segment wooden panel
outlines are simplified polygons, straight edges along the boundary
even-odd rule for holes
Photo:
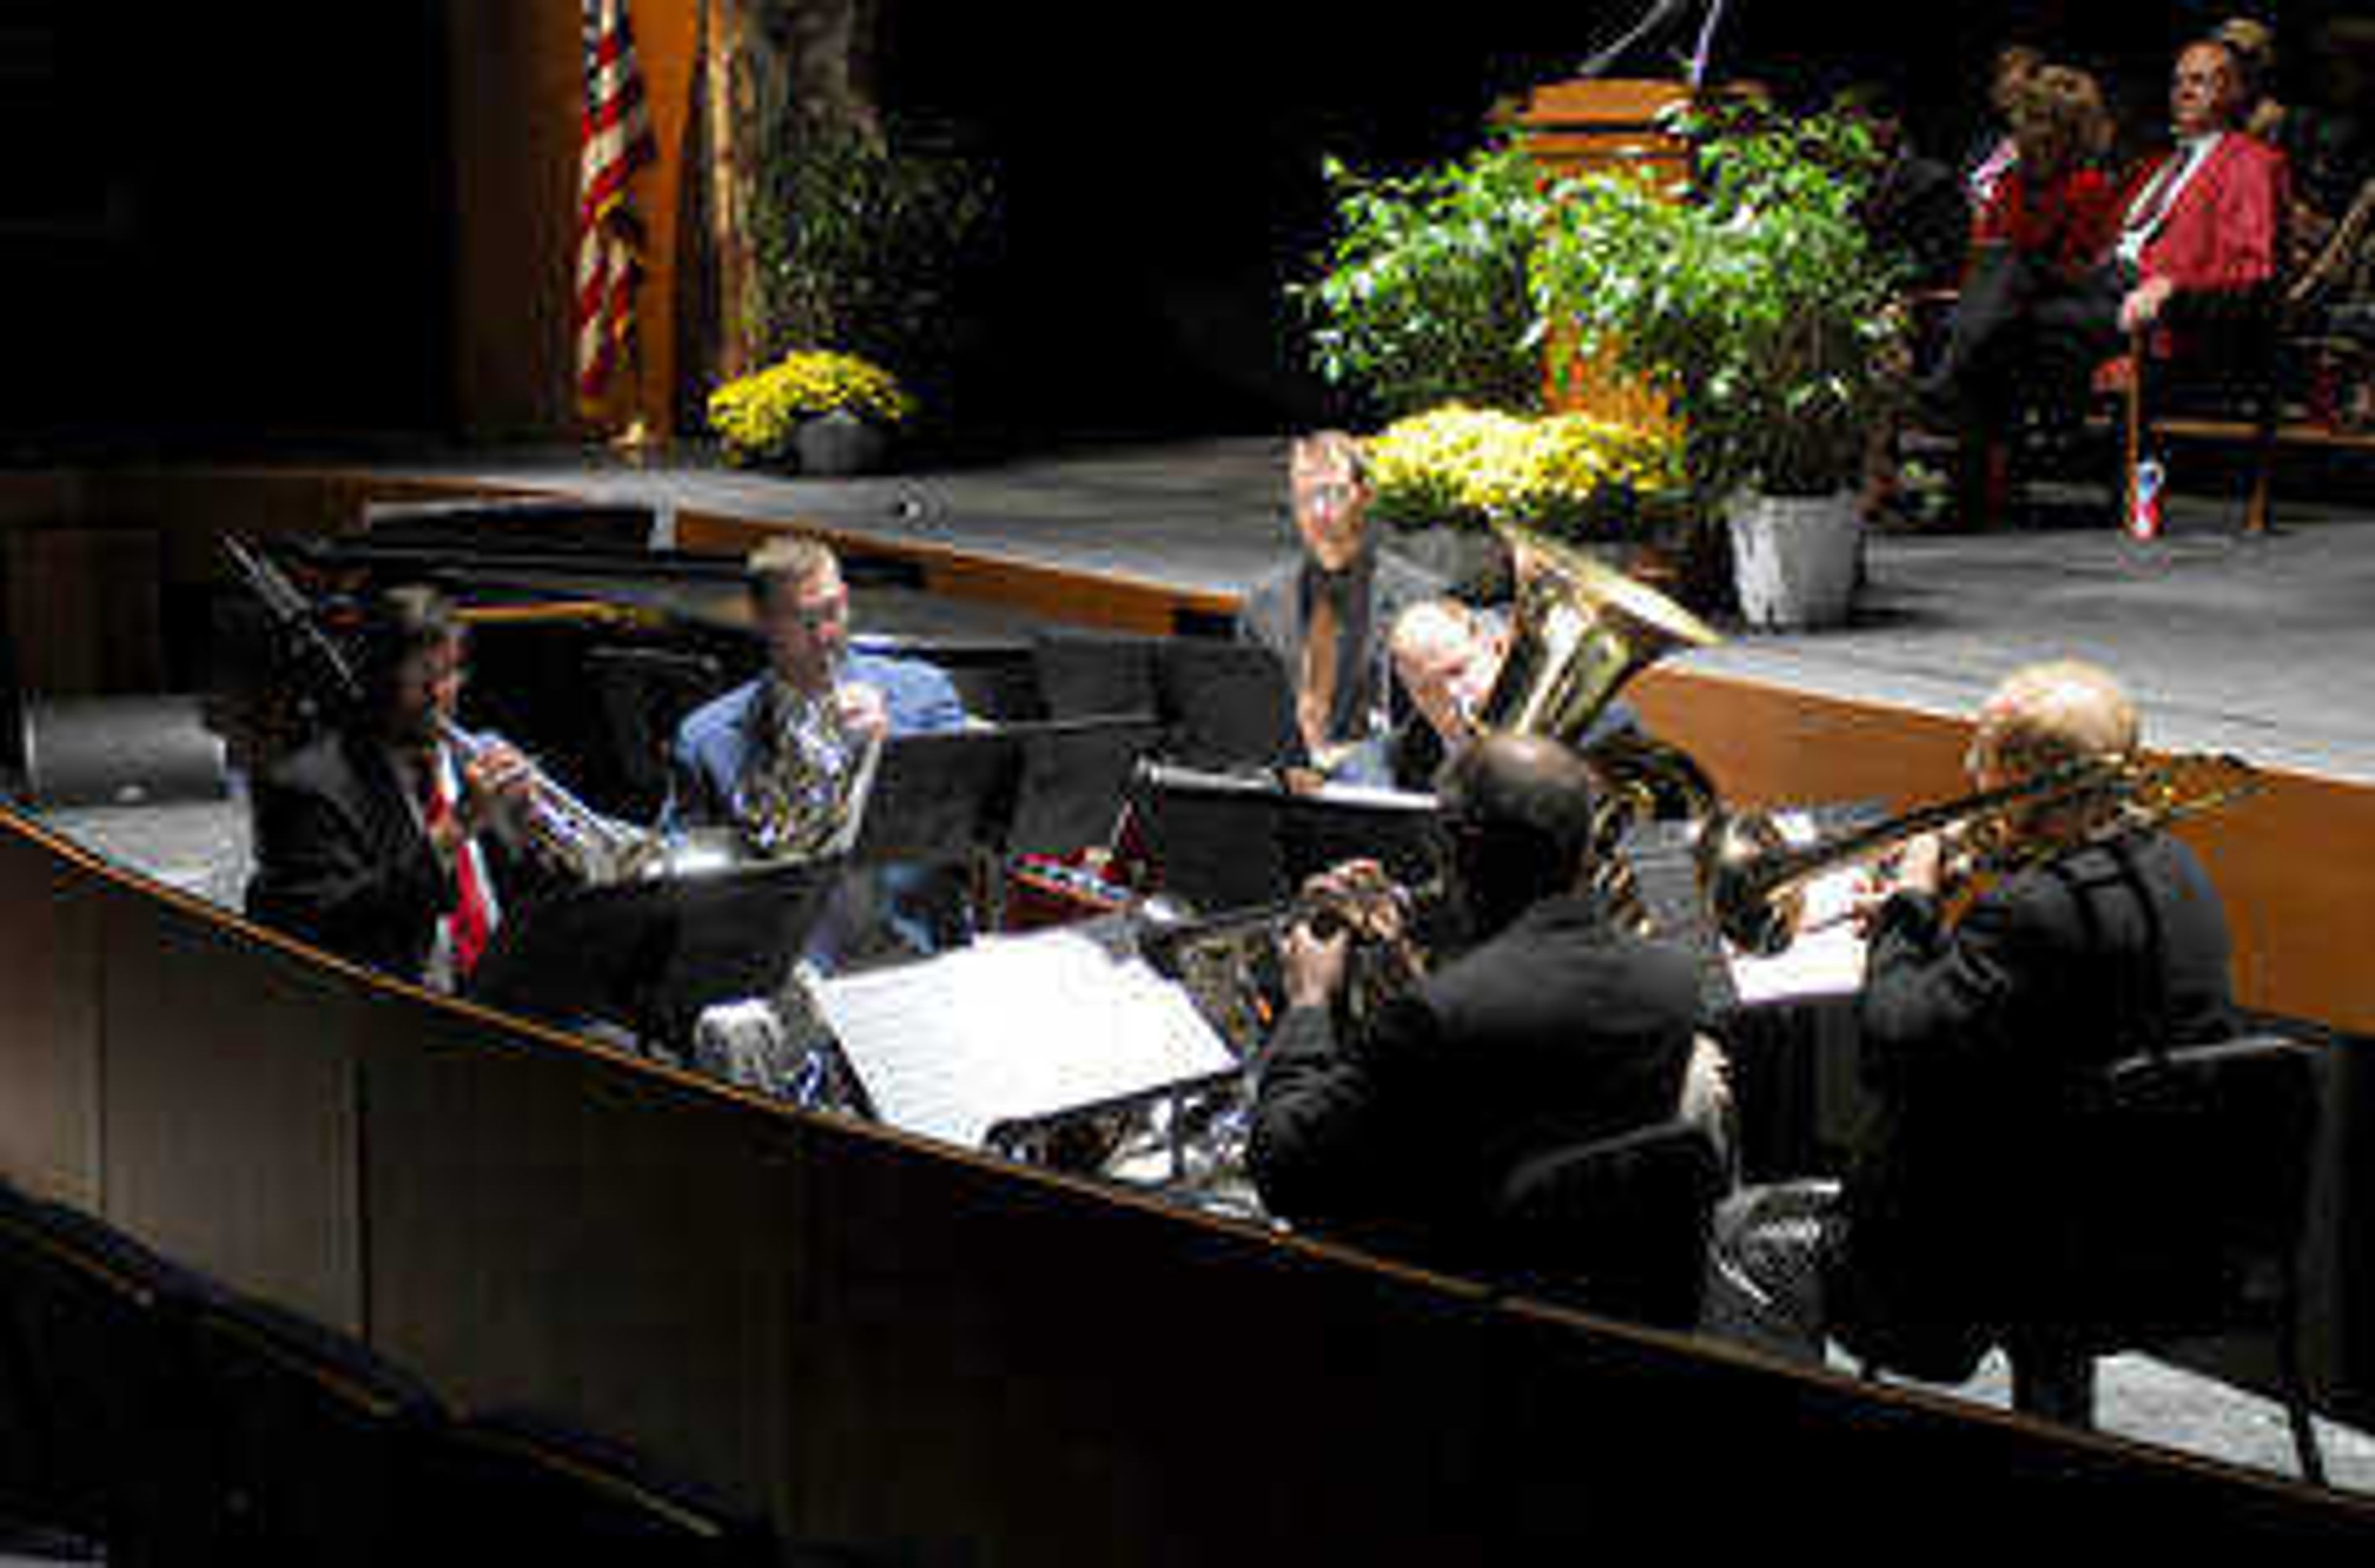
[[[1518,128],[1524,149],[1547,169],[1565,175],[1625,166],[1646,169],[1677,184],[1688,179],[1689,154],[1685,145],[1660,126],[1661,116],[1688,103],[1691,90],[1681,81],[1626,79],[1577,79],[1539,85],[1505,119]]]
[[[27,929],[53,904],[149,897],[154,907],[106,918],[109,1086],[126,1094],[108,1154],[152,1215],[114,1215],[203,1269],[258,1273],[248,1233],[297,1241],[266,1276],[321,1255],[304,1237],[324,1200],[241,1166],[300,1173],[323,1159],[320,1131],[289,1115],[312,1091],[275,1081],[309,1043],[350,1051],[363,1070],[354,1158],[372,1337],[464,1406],[521,1400],[579,1416],[811,1535],[917,1544],[964,1562],[1447,1562],[1573,1555],[1690,1520],[1719,1475],[1728,1509],[1766,1529],[1848,1476],[1899,1508],[1952,1517],[1976,1550],[2028,1544],[2048,1510],[2061,1542],[2084,1550],[2183,1540],[2196,1550],[2375,1539],[2365,1503],[1712,1350],[1691,1341],[1491,1301],[1473,1289],[778,1106],[369,977],[142,888],[11,826],[0,837],[0,931]],[[25,987],[65,1024],[61,1050],[89,1044],[57,994],[99,982],[70,961]],[[301,1005],[327,1021],[313,1036],[265,1049],[240,1031]],[[1830,1544],[1846,1564],[1901,1556],[1896,1537],[1849,1532]],[[160,1114],[176,1063],[190,1091]],[[68,948],[103,934],[67,918]],[[115,1006],[143,985],[158,988],[153,1005]]]
[[[877,536],[804,522],[779,524],[688,510],[676,514],[677,547],[691,553],[739,557],[774,533],[798,532],[822,538],[849,558],[868,557],[908,561],[919,568],[925,589],[940,596],[1008,606],[1062,622],[1153,635],[1169,634],[1185,617],[1233,615],[1235,595],[1185,588],[1117,573],[1100,573],[990,556],[930,543],[885,540]]]
[[[224,1280],[353,1331],[363,1326],[355,1036],[367,1027],[374,982],[325,984],[322,964],[252,940],[238,927],[132,888],[106,887],[97,895],[104,902],[105,1189],[109,1215],[174,1256],[203,1256]]]
[[[2270,770],[2259,793],[2232,807],[2188,820],[2178,831],[2202,854],[2226,901],[2235,940],[2238,997],[2248,1007],[2320,1022],[2352,1034],[2375,1032],[2375,988],[2366,984],[2362,921],[2375,901],[2375,789]],[[1835,699],[1740,679],[1660,668],[1646,673],[1627,692],[1653,730],[1686,749],[1707,767],[1730,802],[1751,807],[1842,799],[1878,799],[1893,813],[1966,794],[1970,787],[1959,763],[1969,737],[1965,722],[1884,704]]]
[[[1623,169],[1637,170],[1655,179],[1669,194],[1678,197],[1691,177],[1687,144],[1660,127],[1661,115],[1688,104],[1690,89],[1678,80],[1577,79],[1541,85],[1507,117],[1526,153],[1551,176],[1570,177]],[[1673,418],[1663,398],[1615,367],[1611,355],[1578,357],[1570,333],[1555,324],[1545,346],[1544,406],[1653,430],[1672,427]]]
[[[93,872],[53,843],[19,831],[0,831],[0,951],[7,954],[7,978],[0,992],[0,1177],[47,1196],[96,1208],[101,1200],[99,944],[100,907],[85,891]]]

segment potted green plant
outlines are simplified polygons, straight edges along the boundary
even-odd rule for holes
[[[729,461],[745,466],[795,465],[805,474],[843,475],[866,472],[881,466],[891,431],[914,415],[915,400],[889,371],[856,355],[828,350],[802,350],[715,389],[708,401],[708,417]]]
[[[1730,523],[1743,614],[1755,624],[1813,625],[1845,616],[1861,541],[1854,498],[1873,430],[1901,390],[1903,317],[1895,263],[1872,241],[1858,211],[1879,160],[1868,133],[1854,117],[1837,112],[1786,116],[1754,104],[1692,118],[1697,169],[1693,191],[1678,200],[1627,171],[1589,174],[1561,185],[1532,277],[1542,320],[1571,324],[1578,354],[1603,355],[1658,391],[1682,422],[1689,481],[1709,513],[1721,510]]]
[[[1288,297],[1306,324],[1309,360],[1322,380],[1363,395],[1381,418],[1392,420],[1449,401],[1520,411],[1540,406],[1542,371],[1529,282],[1531,257],[1549,209],[1540,168],[1512,143],[1500,139],[1459,159],[1402,177],[1363,178],[1332,159],[1322,167],[1335,207],[1333,230],[1317,261],[1317,276],[1289,287]]]

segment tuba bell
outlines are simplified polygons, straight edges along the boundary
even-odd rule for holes
[[[1627,727],[1593,737],[1591,728],[1621,689],[1648,666],[1681,648],[1713,646],[1721,637],[1697,617],[1650,587],[1566,544],[1521,527],[1505,525],[1499,530],[1512,550],[1517,582],[1508,649],[1493,686],[1472,717],[1478,733],[1540,735],[1575,748],[1591,768],[1601,793],[1591,833],[1595,883],[1620,920],[1641,929],[1649,925],[1620,847],[1628,831],[1651,820],[1707,820],[1720,808],[1718,792],[1702,767],[1681,748]]]

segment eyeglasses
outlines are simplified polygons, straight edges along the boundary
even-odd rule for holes
[[[1359,487],[1348,481],[1328,480],[1298,484],[1294,490],[1299,503],[1317,512],[1336,513],[1348,509],[1360,495]]]
[[[800,629],[811,632],[846,619],[849,598],[845,591],[827,598],[803,603],[785,598],[771,600],[764,617],[770,623]]]

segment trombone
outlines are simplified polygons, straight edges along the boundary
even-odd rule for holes
[[[1969,840],[1996,839],[1997,848],[1980,856],[1975,871],[2005,875],[2077,847],[2136,829],[2156,829],[2241,799],[2260,788],[2258,770],[2233,753],[2175,753],[2155,760],[2131,754],[2081,758],[2003,786],[1922,807],[1886,820],[1804,845],[1788,844],[1770,817],[1759,811],[1715,811],[1700,824],[1695,851],[1699,885],[1718,930],[1730,943],[1751,953],[1768,956],[1785,949],[1799,933],[1806,884],[1835,868],[1876,857],[1923,833],[1944,831]],[[2013,815],[2088,801],[2104,801],[2114,809],[2075,843],[2009,838],[2003,831]]]

